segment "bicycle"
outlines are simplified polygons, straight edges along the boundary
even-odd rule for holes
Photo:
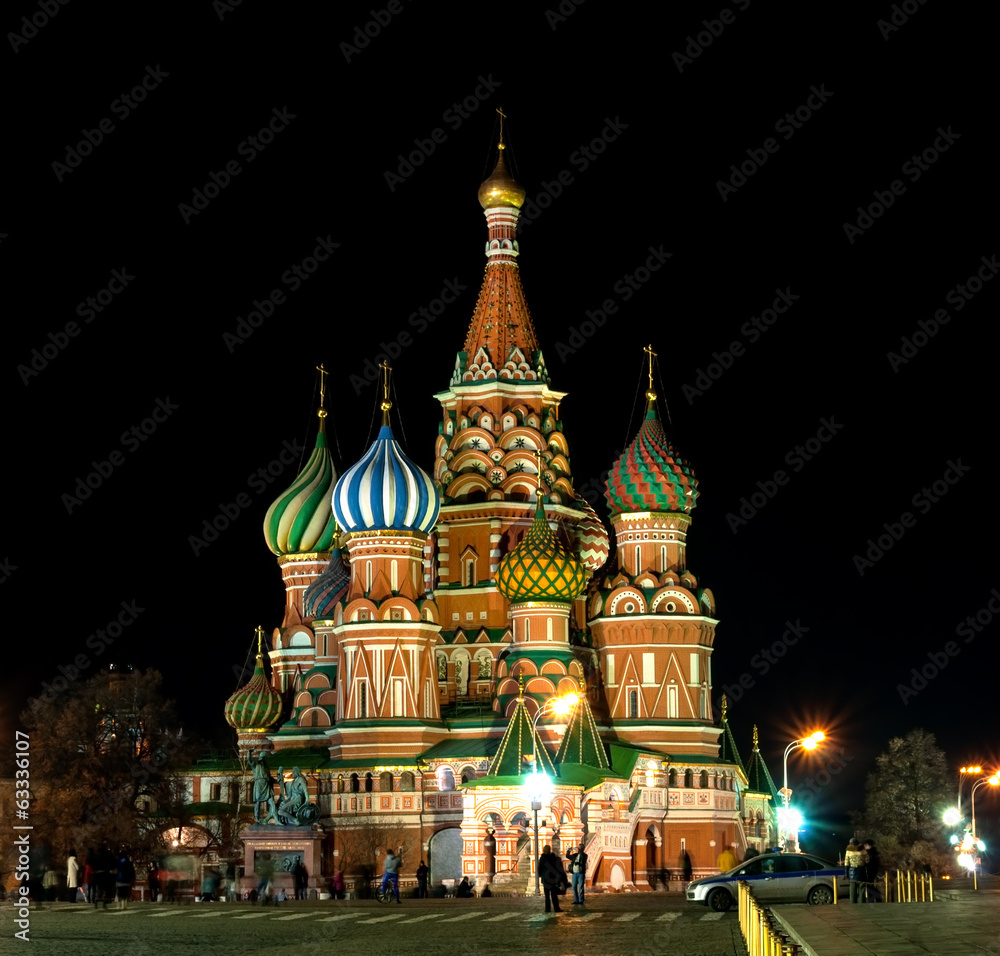
[[[393,879],[383,881],[375,892],[375,897],[381,904],[389,904],[398,900],[398,883]]]

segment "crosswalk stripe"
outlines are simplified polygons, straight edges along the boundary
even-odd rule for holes
[[[277,917],[274,919],[281,921],[288,921],[300,919],[315,915],[314,913],[308,912],[300,913]]]
[[[552,918],[552,913],[543,913],[536,915],[532,916],[525,919],[525,922],[537,922],[547,920]]]
[[[271,914],[263,912],[257,912],[253,913],[245,914],[234,917],[234,919],[253,919],[266,917]]]
[[[220,910],[213,910],[215,911],[204,912],[192,914],[192,918],[203,918],[218,917],[224,915],[226,911]]]
[[[442,914],[438,913],[436,914],[431,914],[414,917],[403,920],[401,924],[404,923],[408,924],[411,923],[415,923],[440,918]],[[515,914],[507,914],[510,915],[517,915]]]
[[[700,917],[700,921],[714,921],[722,919],[726,914],[723,912],[711,912]]]
[[[581,921],[587,921],[595,919],[600,917],[605,914],[599,912],[595,913],[591,913],[577,918]]]
[[[676,919],[682,914],[674,912],[672,913],[665,913],[657,917],[656,921],[671,921]]]
[[[357,914],[355,913],[350,913],[346,914],[342,914],[323,918],[317,921],[326,922],[333,922],[342,920],[355,918]]]
[[[643,914],[640,912],[631,912],[615,918],[614,922],[629,922],[634,920]]]
[[[393,913],[393,914],[365,919],[359,920],[359,924],[374,924],[397,920],[406,915],[403,913]]]
[[[170,909],[172,910],[166,910],[149,914],[151,918],[164,917],[171,916],[176,914],[176,910]]]
[[[511,912],[499,914],[499,915],[487,918],[484,922],[488,922],[501,921],[521,915],[520,913],[515,911],[516,912]]]
[[[461,921],[481,916],[483,911],[474,911],[457,916],[444,919],[440,922],[447,923]]]

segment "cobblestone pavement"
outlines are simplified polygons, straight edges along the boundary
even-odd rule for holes
[[[267,908],[248,904],[195,904],[178,906],[132,904],[124,911],[98,909],[82,904],[49,904],[30,915],[30,953],[64,956],[251,956],[289,952],[299,956],[327,956],[339,950],[357,956],[392,953],[396,956],[516,954],[525,950],[544,956],[661,956],[668,951],[689,956],[741,956],[745,954],[735,913],[713,913],[673,895],[645,894],[616,896],[592,896],[583,908],[566,899],[562,913],[544,914],[541,902],[533,899],[407,900],[401,905],[372,902],[287,903]],[[17,929],[11,903],[0,904],[0,953],[16,953],[22,941],[12,936]]]

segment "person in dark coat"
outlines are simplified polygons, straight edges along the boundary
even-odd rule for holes
[[[680,860],[682,871],[682,877],[685,882],[690,882],[692,875],[692,863],[689,855],[686,850],[682,851]]]
[[[150,902],[156,903],[158,900],[160,889],[159,876],[159,872],[157,867],[156,860],[150,863],[147,873],[147,880],[150,897]]]
[[[293,875],[295,890],[295,900],[306,900],[308,892],[308,876],[307,871],[300,858],[296,858],[293,870]]]
[[[121,909],[125,908],[131,897],[132,888],[136,875],[134,866],[126,850],[123,846],[116,866],[115,881],[117,896]]]
[[[416,872],[416,876],[418,884],[417,893],[417,898],[427,898],[428,894],[428,878],[429,870],[424,860],[421,860]]]
[[[560,857],[554,854],[549,845],[545,845],[537,863],[539,877],[543,887],[545,900],[545,912],[552,910],[558,912],[562,910],[559,904],[559,891],[565,889],[568,883],[565,871]]]
[[[878,880],[881,875],[881,864],[879,852],[872,840],[868,839],[864,843],[867,859],[864,868],[865,893],[864,902],[877,902],[881,901],[878,885]]]

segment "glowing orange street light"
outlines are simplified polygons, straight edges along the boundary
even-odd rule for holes
[[[800,748],[813,751],[825,738],[824,732],[817,731],[807,736],[793,741],[785,749],[783,759],[783,785],[782,794],[784,806],[784,813],[780,815],[785,824],[778,829],[782,848],[786,848],[790,821],[789,808],[791,792],[788,787],[787,763],[789,754],[792,750]],[[797,835],[795,842],[797,847]]]

